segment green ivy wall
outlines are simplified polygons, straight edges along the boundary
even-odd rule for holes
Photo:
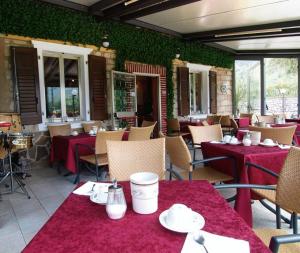
[[[34,0],[0,0],[0,33],[47,39],[60,40],[74,43],[89,44],[100,46],[102,38],[105,33],[109,34],[110,47],[116,50],[116,70],[123,71],[125,60],[165,66],[167,69],[167,87],[168,91],[167,108],[168,117],[172,117],[173,105],[172,60],[175,55],[176,49],[180,47],[181,60],[227,68],[232,68],[233,64],[233,56],[229,53],[194,42],[185,42],[179,39],[144,29],[138,29],[132,26],[112,21],[97,22],[93,17],[86,14],[54,6],[46,3],[42,3]]]

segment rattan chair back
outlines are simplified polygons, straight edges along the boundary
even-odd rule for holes
[[[261,132],[261,138],[262,142],[264,139],[272,139],[275,143],[276,141],[281,144],[291,145],[292,143],[294,134],[297,126],[295,125],[296,126],[280,127],[271,127],[273,128],[267,127],[249,126],[249,130],[252,131],[257,131]]]
[[[207,120],[208,122],[212,122],[214,124],[220,124],[221,119],[221,115],[213,114],[214,115],[209,115],[207,116]]]
[[[180,132],[180,124],[178,119],[176,118],[172,119],[168,119],[166,120],[167,122],[167,129],[168,133],[179,132]]]
[[[265,116],[261,115],[256,115],[258,122],[263,122],[267,124],[274,124],[275,120],[275,117],[272,115],[263,115]]]
[[[153,126],[143,127],[131,127],[130,130],[129,134],[128,141],[134,141],[149,140],[154,129],[155,125],[151,125]]]
[[[231,118],[233,118],[229,115],[222,115],[220,119],[221,128],[222,127],[231,127]]]
[[[236,131],[237,131],[239,127],[236,121],[234,121],[236,120],[232,118],[230,119],[231,123],[231,127]]]
[[[125,181],[129,180],[131,174],[138,172],[152,172],[158,174],[160,179],[165,179],[165,138],[159,138],[155,139],[142,141],[107,141],[107,149],[109,168],[110,180],[115,178],[119,181]]]
[[[95,146],[95,154],[106,154],[107,152],[107,147],[106,143],[108,140],[115,141],[122,141],[123,133],[124,135],[125,130],[121,130],[119,131],[101,131],[97,132]]]
[[[92,130],[92,127],[95,126],[99,129],[101,127],[102,123],[101,121],[89,121],[91,122],[86,122],[82,123],[82,127],[83,127],[85,133],[89,133],[90,130]]]
[[[276,203],[282,208],[286,210],[290,210],[296,213],[300,213],[300,200],[299,202],[300,190],[299,186],[300,184],[300,148],[291,147],[282,169],[279,175],[276,191]]]
[[[191,134],[192,136],[193,143],[201,144],[202,142],[213,141],[221,141],[223,138],[222,129],[220,124],[215,124],[217,125],[201,126],[188,126]]]
[[[154,126],[157,124],[157,121],[151,121],[143,120],[142,123],[141,127],[145,127]]]
[[[55,136],[69,136],[71,133],[71,125],[69,124],[62,124],[58,125],[48,125],[48,127],[49,133],[51,138]]]
[[[192,167],[191,164],[192,160],[191,155],[187,146],[185,142],[181,136],[177,136],[173,137],[166,137],[166,149],[169,156],[170,162],[171,163],[177,167],[188,171],[192,171]]]

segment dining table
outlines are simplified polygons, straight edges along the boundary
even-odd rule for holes
[[[173,204],[178,203],[184,204],[200,214],[204,217],[205,224],[202,230],[215,234],[248,241],[251,253],[271,253],[268,247],[257,237],[253,231],[235,211],[230,206],[214,187],[206,181],[196,180],[191,182],[187,181],[159,181],[158,210],[151,214],[138,214],[133,211],[132,206],[132,200],[129,182],[119,182],[123,187],[127,204],[127,208],[124,218],[117,220],[110,219],[106,213],[105,205],[101,205],[91,202],[88,196],[81,196],[71,193],[24,249],[22,253],[61,253],[70,252],[74,253],[117,252],[128,253],[126,252],[153,253],[172,253],[181,252],[187,234],[171,231],[161,225],[159,221],[159,217],[162,212],[170,208]],[[227,248],[225,252],[231,252]]]
[[[236,145],[226,144],[218,144],[207,142],[201,144],[203,156],[205,158],[220,156],[229,156],[234,158],[236,162],[236,167],[239,183],[244,184],[252,184],[269,185],[276,184],[277,179],[272,176],[252,167],[248,171],[246,164],[248,162],[260,165],[277,173],[280,172],[288,153],[288,150],[279,148],[278,146],[268,147],[260,145],[244,146],[241,144]],[[256,196],[252,194],[250,189],[238,189],[235,202],[235,209],[246,222],[250,226],[252,226],[252,218],[251,199],[256,198]],[[226,174],[234,176],[233,173],[230,161],[222,160],[224,161],[215,161],[210,163],[212,167]]]
[[[77,173],[76,158],[76,152],[75,154],[77,144],[83,144],[89,146],[93,148],[95,147],[96,136],[85,133],[81,133],[75,136],[71,135],[69,136],[53,136],[50,149],[50,163],[53,164],[57,162],[62,162],[64,166],[69,172],[73,173]],[[93,153],[91,150],[83,146],[79,146],[78,151],[79,155],[81,156],[85,155],[89,155]],[[125,131],[123,135],[122,140],[128,140],[129,131]]]

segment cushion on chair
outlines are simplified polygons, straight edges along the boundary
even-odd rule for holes
[[[103,154],[99,155],[98,153],[97,158],[98,166],[108,165],[108,161],[107,154]],[[92,164],[96,164],[95,157],[95,156],[93,153],[92,155],[80,156],[80,160],[82,160]]]
[[[192,174],[192,179],[195,180],[206,180],[210,182],[211,183],[215,183],[224,181],[228,181],[233,180],[233,177],[218,171],[210,167],[206,166],[207,167],[200,167],[195,169]],[[189,174],[187,170],[180,172],[181,176],[185,179],[188,180],[189,178]]]

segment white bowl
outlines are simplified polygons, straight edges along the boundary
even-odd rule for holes
[[[272,139],[265,139],[263,142],[264,145],[274,145],[275,144]]]

